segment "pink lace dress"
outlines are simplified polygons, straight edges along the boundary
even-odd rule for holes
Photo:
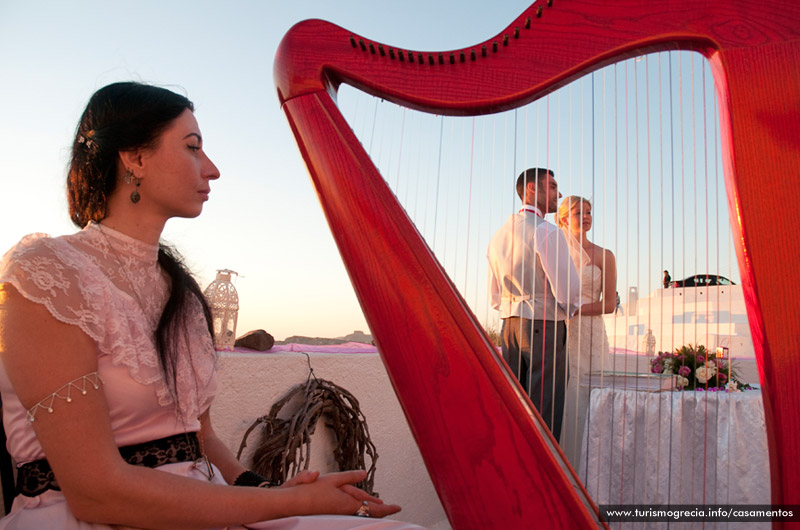
[[[107,401],[114,438],[118,446],[132,445],[199,430],[199,417],[210,405],[217,388],[216,355],[199,302],[195,303],[188,326],[192,329],[180,339],[177,369],[177,404],[170,392],[160,368],[153,339],[158,320],[168,296],[168,281],[157,262],[158,247],[146,244],[93,222],[77,234],[53,238],[40,234],[28,235],[7,253],[0,263],[0,284],[10,283],[28,300],[41,304],[59,321],[77,326],[94,341],[97,351],[98,374],[103,383],[101,389]],[[17,496],[10,513],[0,521],[0,529],[104,529],[112,527],[79,521],[71,513],[60,491],[48,490],[34,497]],[[3,402],[3,421],[7,437],[7,448],[19,465],[46,457],[4,368],[0,365],[0,390]],[[333,516],[292,517],[248,526],[261,529],[344,528],[418,528],[393,521]],[[207,481],[203,467],[189,462],[162,465],[159,470]],[[54,413],[70,404],[57,398],[52,405]],[[214,481],[222,483],[221,473],[216,473]]]

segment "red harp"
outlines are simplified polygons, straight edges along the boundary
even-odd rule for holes
[[[423,52],[394,48],[319,20],[304,21],[290,30],[277,50],[275,77],[279,97],[305,161],[346,268],[437,491],[454,528],[530,528],[532,520],[548,528],[584,528],[600,524],[593,503],[554,449],[555,442],[493,351],[486,334],[413,225],[334,103],[335,91],[343,83],[403,106],[431,113],[461,116],[488,114],[525,105],[604,65],[648,52],[679,49],[698,51],[711,62],[719,97],[723,160],[731,222],[763,393],[772,481],[772,501],[776,504],[800,504],[800,476],[796,471],[800,455],[800,394],[791,390],[800,378],[800,298],[784,284],[800,272],[800,210],[795,204],[800,195],[800,4],[788,0],[757,3],[713,0],[708,2],[625,0],[611,3],[586,0],[544,0],[532,5],[495,38],[458,51]]]

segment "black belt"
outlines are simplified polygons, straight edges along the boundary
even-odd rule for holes
[[[169,437],[134,445],[120,447],[119,451],[123,459],[130,464],[154,468],[165,464],[195,461],[202,457],[196,433],[191,433],[174,435]],[[34,497],[49,489],[60,491],[60,487],[47,459],[42,459],[24,464],[17,469],[17,479],[16,483],[17,493],[30,497]]]

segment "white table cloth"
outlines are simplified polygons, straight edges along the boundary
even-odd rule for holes
[[[596,387],[592,391],[583,443],[582,459],[577,471],[596,504],[674,505],[681,504],[770,504],[769,467],[763,405],[760,391],[754,390],[737,393],[713,392],[647,392]],[[699,523],[613,523],[611,528],[699,528]],[[703,528],[770,528],[770,523],[706,523]]]

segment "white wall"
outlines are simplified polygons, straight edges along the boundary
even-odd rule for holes
[[[310,360],[316,377],[330,381],[346,389],[355,396],[366,419],[370,435],[378,454],[374,488],[386,502],[400,504],[404,510],[391,518],[418,524],[433,530],[446,530],[450,527],[382,363],[378,354],[332,354],[310,353]],[[271,406],[297,384],[305,383],[308,376],[308,363],[306,355],[299,353],[220,353],[220,390],[211,409],[213,425],[218,435],[236,454],[246,430],[258,417],[268,414]],[[319,425],[312,444],[311,469],[329,470],[327,442],[319,436],[327,431]],[[247,466],[253,448],[259,443],[258,428],[250,434],[242,460]]]

